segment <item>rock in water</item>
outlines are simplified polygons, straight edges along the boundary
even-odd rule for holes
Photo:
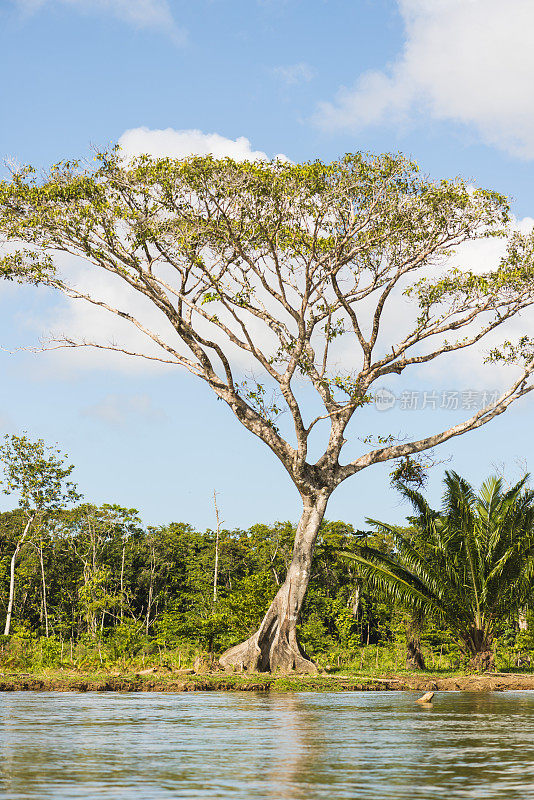
[[[430,703],[432,700],[434,696],[434,692],[432,691],[428,691],[430,692],[425,693],[422,697],[416,700],[416,702],[421,703]]]

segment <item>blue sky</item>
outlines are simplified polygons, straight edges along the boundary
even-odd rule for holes
[[[106,146],[119,140],[134,149],[167,150],[175,155],[216,147],[222,152],[284,154],[293,160],[332,159],[349,150],[404,151],[434,177],[462,176],[510,195],[517,220],[527,231],[534,215],[534,7],[529,0],[230,0],[198,0],[192,3],[157,0],[5,0],[0,5],[0,49],[4,78],[1,88],[0,158],[44,167],[63,158],[88,155],[91,145]],[[182,520],[203,527],[214,524],[210,495],[215,487],[227,527],[298,517],[298,497],[278,463],[193,376],[103,357],[6,351],[35,345],[50,328],[64,327],[81,333],[92,321],[49,292],[0,285],[0,427],[7,433],[24,431],[60,445],[76,465],[77,481],[87,500],[137,507],[148,523]],[[437,455],[450,461],[433,469],[428,492],[437,501],[442,470],[452,466],[477,484],[490,470],[505,464],[509,478],[516,477],[528,462],[533,443],[531,399],[527,398],[484,429],[444,446]],[[346,482],[332,498],[327,517],[362,525],[365,516],[400,520],[405,511],[388,485],[388,467],[372,468]],[[354,448],[369,429],[415,435],[440,430],[468,412],[461,408],[415,411],[397,406],[380,417],[365,415],[353,430]],[[469,361],[417,376],[392,389],[400,399],[400,390],[478,392],[502,386],[503,376]],[[472,258],[492,260],[498,253],[481,249]],[[532,317],[520,321],[514,331],[528,330]],[[11,498],[1,498],[1,508],[9,508]]]

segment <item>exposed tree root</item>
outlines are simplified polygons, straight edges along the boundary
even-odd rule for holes
[[[324,493],[316,496],[304,498],[303,512],[296,531],[292,559],[284,583],[279,589],[268,610],[257,632],[248,639],[225,652],[218,662],[226,669],[245,671],[317,674],[318,669],[299,644],[297,634],[297,624],[311,574],[311,566],[314,546],[327,503],[329,493]]]
[[[257,632],[248,639],[225,652],[218,661],[224,668],[230,670],[264,672],[318,674],[318,669],[305,652],[298,641],[296,627],[296,615],[289,614],[290,595],[292,595],[290,582],[286,581],[277,594]]]
[[[489,671],[493,671],[495,667],[495,657],[493,651],[488,649],[472,655],[469,662],[469,668],[472,670],[484,672]]]
[[[225,652],[218,661],[224,669],[242,671],[317,674],[318,670],[316,666],[306,655],[300,645],[295,646],[277,636],[270,644],[267,636],[260,636],[260,630],[250,638]]]

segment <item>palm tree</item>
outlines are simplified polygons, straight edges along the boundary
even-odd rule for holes
[[[445,624],[456,636],[460,647],[470,658],[470,666],[476,669],[488,669],[494,666],[492,644],[497,624],[526,605],[534,591],[534,491],[526,488],[527,476],[506,491],[502,479],[493,476],[486,480],[477,496],[470,485],[455,472],[446,472],[442,512],[433,511],[421,494],[405,485],[399,487],[415,508],[416,516],[409,519],[411,527],[407,529],[368,519],[375,528],[392,535],[395,546],[393,554],[387,554],[364,544],[357,547],[357,552],[343,555],[356,561],[370,585],[418,614],[429,616]]]

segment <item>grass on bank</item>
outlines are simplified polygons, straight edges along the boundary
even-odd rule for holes
[[[104,641],[88,639],[76,642],[51,637],[22,638],[14,637],[0,637],[0,672],[4,674],[17,674],[54,676],[69,675],[131,677],[136,676],[157,676],[160,681],[179,672],[189,680],[185,670],[193,670],[201,676],[217,670],[217,655],[208,653],[189,643],[173,648],[166,648],[153,642],[129,652],[125,650],[119,652]],[[406,650],[402,641],[384,644],[372,644],[351,649],[340,648],[314,655],[314,659],[325,681],[330,676],[360,677],[370,679],[391,675],[422,677],[426,673],[406,668]],[[428,674],[444,677],[469,675],[466,662],[457,648],[440,646],[439,648],[422,647]],[[496,672],[509,672],[534,673],[534,652],[507,647],[496,641]]]

